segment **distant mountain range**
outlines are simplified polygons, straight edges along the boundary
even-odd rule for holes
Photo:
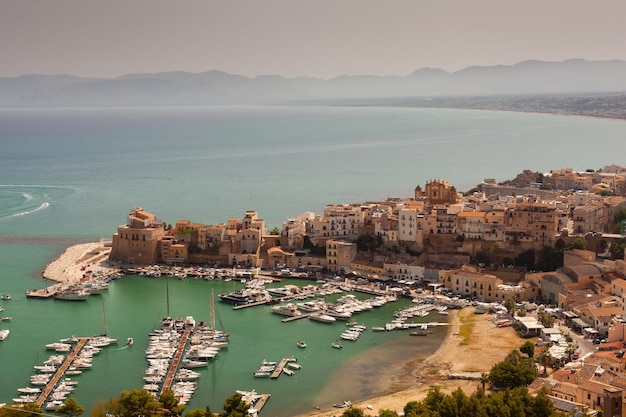
[[[513,65],[470,67],[453,73],[431,68],[422,68],[407,76],[341,76],[328,80],[302,77],[286,78],[276,75],[259,76],[252,78],[215,71],[199,73],[178,72],[131,74],[111,79],[77,77],[69,75],[27,75],[9,78],[0,78],[0,107],[118,106],[160,106],[270,104],[305,103],[337,100],[344,101],[354,99],[360,101],[371,99],[420,97],[424,98],[441,97],[605,93],[626,92],[626,60],[593,61],[573,59],[560,62],[526,61]]]

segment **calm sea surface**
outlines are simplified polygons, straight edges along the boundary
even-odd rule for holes
[[[0,403],[18,395],[15,389],[27,385],[33,366],[48,358],[44,345],[71,335],[92,335],[106,329],[121,340],[132,336],[136,343],[128,348],[108,347],[95,359],[93,368],[79,377],[75,396],[86,408],[123,390],[140,387],[147,363],[143,355],[149,333],[166,311],[165,280],[129,276],[115,282],[107,294],[79,303],[25,299],[25,289],[43,287],[39,272],[66,247],[78,241],[110,238],[132,208],[139,205],[170,224],[182,218],[214,225],[254,208],[271,228],[305,211],[322,212],[324,205],[411,196],[416,185],[442,178],[464,191],[486,178],[509,179],[524,169],[543,171],[563,167],[582,170],[625,161],[615,159],[626,137],[626,123],[608,120],[499,112],[430,109],[295,107],[213,107],[205,108],[0,110],[0,293],[11,293],[14,299],[0,303],[14,320],[0,324],[12,332],[0,345]],[[232,334],[231,343],[205,371],[189,408],[209,406],[217,411],[236,388],[273,394],[262,414],[285,417],[347,399],[356,400],[380,393],[380,387],[372,383],[391,363],[379,353],[385,351],[399,361],[434,351],[446,330],[439,328],[431,338],[409,338],[406,333],[366,333],[357,343],[344,343],[342,351],[329,347],[346,325],[326,325],[305,320],[283,323],[265,307],[235,311],[216,301],[224,326]],[[188,280],[170,282],[171,314],[208,320],[210,294],[234,289],[242,284]],[[264,381],[251,376],[262,359],[275,360],[294,354],[303,366],[294,376]],[[411,302],[406,300],[356,317],[370,327],[390,321],[393,311]],[[342,389],[333,395],[325,388],[329,383]],[[298,350],[295,341],[305,339],[309,347]]]

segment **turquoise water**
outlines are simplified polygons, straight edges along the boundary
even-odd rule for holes
[[[0,293],[11,293],[14,300],[0,301],[13,320],[0,326],[12,329],[9,338],[0,343],[0,401],[9,401],[27,381],[34,365],[48,357],[44,345],[66,336],[99,334],[104,325],[121,340],[132,336],[136,343],[127,349],[108,348],[94,361],[94,368],[80,376],[76,397],[86,408],[125,389],[139,387],[147,364],[143,356],[148,334],[165,312],[165,281],[130,276],[114,283],[108,294],[79,303],[25,299],[25,289],[43,287],[39,272],[69,244],[110,237],[132,208],[140,205],[170,224],[181,218],[215,225],[254,208],[271,228],[307,210],[321,213],[325,204],[411,196],[416,185],[439,178],[452,182],[460,190],[468,189],[485,178],[510,179],[524,169],[545,171],[566,166],[581,170],[622,162],[610,156],[623,146],[626,123],[606,120],[514,113],[433,109],[291,107],[210,107],[206,108],[0,110]],[[381,392],[381,386],[372,382],[388,372],[393,362],[432,352],[443,335],[442,328],[431,338],[411,338],[401,333],[367,333],[356,343],[336,351],[329,343],[338,337],[343,324],[327,325],[304,320],[284,324],[264,307],[238,311],[218,302],[218,308],[233,341],[204,372],[199,388],[189,408],[209,406],[220,411],[223,400],[237,389],[254,389],[272,394],[264,415],[287,416],[346,399],[364,398]],[[234,283],[185,280],[171,282],[171,315],[192,316],[207,319],[209,294],[236,288]],[[304,367],[292,377],[266,381],[251,378],[262,358],[275,360],[295,353]],[[389,321],[396,305],[357,318],[371,327]],[[309,347],[299,351],[294,342],[305,338]]]

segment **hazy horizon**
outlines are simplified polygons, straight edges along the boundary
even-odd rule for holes
[[[581,0],[530,1],[511,3],[494,0],[445,0],[434,2],[415,0],[384,2],[369,0],[321,1],[269,0],[261,2],[198,0],[175,2],[164,0],[136,0],[132,1],[60,0],[49,2],[34,0],[0,0],[0,51],[3,57],[0,77],[13,77],[29,74],[67,74],[83,77],[113,78],[127,74],[178,71],[200,73],[213,70],[250,77],[273,74],[288,78],[305,77],[328,79],[344,75],[376,75],[405,76],[420,68],[436,68],[451,72],[474,66],[512,65],[529,60],[557,62],[573,59],[594,61],[626,60],[626,28],[621,21],[626,12],[626,2],[611,0],[599,4]]]

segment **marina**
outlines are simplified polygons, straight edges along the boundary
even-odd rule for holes
[[[368,326],[353,319],[358,314],[370,315],[374,311],[384,311],[384,307],[392,307],[393,310],[386,309],[393,320],[382,327],[386,330],[412,329],[426,324],[408,322],[413,318],[422,319],[437,308],[425,303],[411,303],[409,299],[404,299],[399,309],[395,304],[400,300],[394,293],[384,293],[370,297],[368,291],[362,291],[358,298],[352,290],[357,287],[348,280],[313,285],[307,280],[292,280],[295,284],[289,284],[290,294],[246,305],[234,305],[228,302],[222,302],[219,310],[227,309],[237,316],[253,310],[256,317],[260,311],[269,318],[283,316],[278,323],[287,323],[304,318],[316,317],[310,321],[325,323],[321,327],[333,328],[338,320],[346,327],[328,341],[334,349],[344,349],[338,340],[355,342],[361,338]],[[214,361],[220,349],[229,345],[228,338],[215,329],[216,307],[211,296],[209,300],[211,326],[206,326],[203,321],[197,327],[192,316],[171,319],[168,315],[150,335],[146,356],[149,365],[144,374],[142,387],[157,396],[171,388],[181,404],[193,403],[193,396],[210,362]],[[292,378],[302,366],[292,355],[287,355],[278,363],[263,363],[253,375],[255,380],[277,380],[281,375]],[[266,285],[276,285],[276,281],[257,282],[252,278],[242,282],[235,280],[211,280],[210,286],[252,286],[261,292]],[[58,342],[46,344],[47,349],[63,352],[70,352],[70,347],[80,338],[67,338]],[[159,280],[146,280],[145,275],[134,278],[148,282],[160,282],[165,285],[168,311],[171,297],[169,277]],[[187,277],[178,280],[181,284],[206,285],[205,280],[197,280]],[[308,346],[301,337],[297,343],[293,342],[300,350]],[[35,394],[23,392],[20,401],[28,401]],[[45,377],[41,377],[36,383],[53,384]],[[75,372],[78,376],[83,370],[66,368],[66,373]],[[57,398],[47,402],[51,407],[59,405]],[[134,341],[132,337],[126,339],[125,347],[132,345]],[[115,281],[115,285],[123,284],[128,277]],[[344,315],[346,319],[334,317],[329,314]],[[370,324],[372,329],[381,327]],[[435,322],[430,322],[430,326],[436,326]],[[92,343],[98,343],[95,337]],[[262,306],[270,304],[270,308]]]

